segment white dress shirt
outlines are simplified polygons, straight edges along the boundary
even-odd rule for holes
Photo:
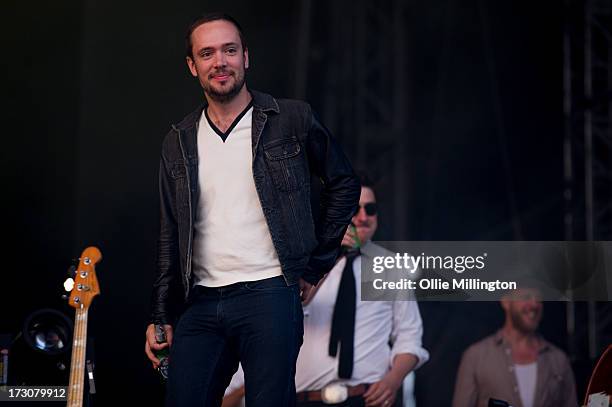
[[[363,383],[373,383],[381,380],[391,367],[393,359],[397,354],[410,353],[418,358],[416,369],[428,360],[429,354],[422,346],[422,321],[416,301],[361,301],[361,257],[366,256],[374,248],[381,249],[369,241],[362,247],[362,255],[355,258],[353,262],[353,272],[355,277],[357,298],[355,321],[354,360],[352,379],[338,379],[338,355],[334,357],[329,356],[328,351],[333,311],[342,274],[346,261],[346,257],[340,260],[321,283],[311,302],[304,307],[304,341],[298,357],[296,372],[296,388],[298,392],[310,390],[319,390],[331,382],[337,381],[352,385]]]

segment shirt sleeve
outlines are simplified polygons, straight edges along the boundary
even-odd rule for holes
[[[417,369],[429,360],[429,353],[422,345],[423,326],[417,302],[418,301],[413,300],[393,301],[393,316],[391,336],[391,355],[390,364],[396,355],[406,353],[415,355],[418,359],[415,369]]]
[[[225,396],[237,390],[241,387],[244,386],[244,373],[241,365],[240,363],[238,369],[236,372],[233,376],[225,392]]]
[[[360,183],[339,144],[332,136],[330,132],[318,121],[315,114],[310,112],[311,121],[308,133],[306,145],[310,169],[322,182],[318,220],[315,228],[318,244],[312,252],[302,278],[312,284],[316,284],[334,265],[340,251],[341,242],[347,227],[353,216],[357,211],[361,189]]]
[[[476,405],[478,394],[475,372],[476,368],[476,357],[474,348],[468,348],[464,353],[461,360],[457,374],[452,404],[452,407],[475,407]]]
[[[561,390],[564,394],[562,398],[565,407],[572,407],[577,405],[577,396],[576,389],[575,380],[572,368],[568,358],[565,354],[562,354],[562,359],[563,385]]]

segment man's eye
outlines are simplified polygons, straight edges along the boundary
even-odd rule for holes
[[[200,54],[200,56],[204,58],[210,58],[212,56],[212,52],[208,51],[205,51]]]
[[[228,48],[226,51],[228,54],[233,55],[237,53],[237,49],[235,48]]]

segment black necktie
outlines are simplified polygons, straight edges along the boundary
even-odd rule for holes
[[[333,314],[329,347],[329,355],[335,357],[338,350],[338,344],[340,344],[340,350],[338,374],[340,378],[351,378],[353,369],[354,345],[355,312],[356,308],[356,284],[353,272],[352,264],[354,259],[360,254],[359,249],[346,254],[346,264],[343,270]]]

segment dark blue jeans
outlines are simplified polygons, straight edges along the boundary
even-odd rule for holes
[[[287,286],[282,276],[268,279],[234,284],[228,286],[212,288],[196,286],[186,309],[176,327],[171,350],[166,405],[182,407],[193,406],[220,406],[224,392],[241,361],[245,376],[246,405],[250,407],[286,407],[295,405],[295,364],[303,338],[303,316],[298,284]]]

